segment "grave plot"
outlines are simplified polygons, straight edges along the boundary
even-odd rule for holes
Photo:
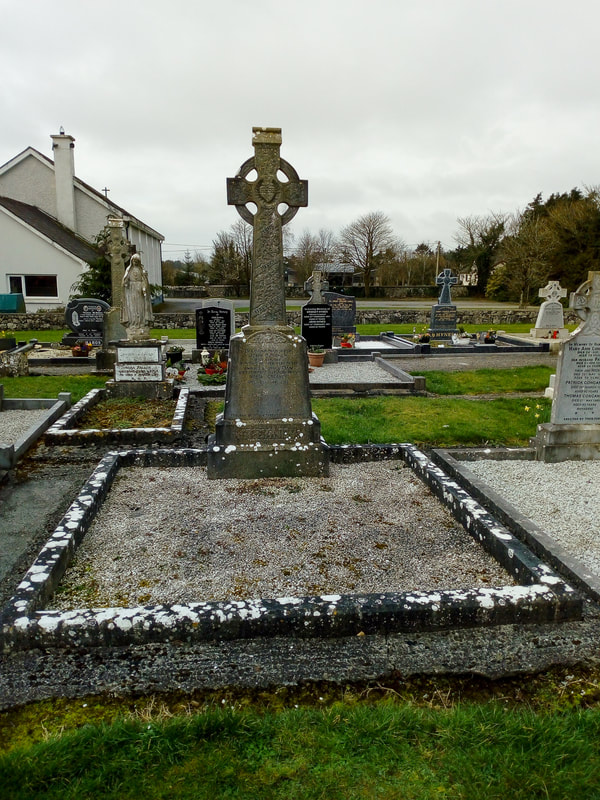
[[[599,460],[550,463],[535,461],[535,450],[524,448],[519,450],[492,450],[470,449],[451,451],[437,450],[433,455],[437,463],[506,525],[540,557],[556,568],[571,584],[600,601],[600,527],[598,523],[598,497],[597,488],[600,477],[600,464]]]
[[[85,417],[107,399],[107,389],[93,389],[54,423],[46,432],[45,440],[47,444],[78,445],[89,443],[132,444],[142,445],[157,442],[172,442],[182,435],[189,397],[189,388],[181,388],[177,402],[172,403],[174,409],[172,419],[169,425],[138,427],[115,427],[107,428],[85,426]],[[146,399],[139,401],[145,405],[150,405],[153,401]]]
[[[0,384],[0,469],[10,469],[59,417],[69,409],[71,402],[71,395],[67,393],[61,393],[56,400],[36,398],[3,399],[3,386]]]
[[[55,647],[145,645],[158,642],[201,642],[276,636],[321,639],[404,631],[421,632],[521,623],[544,623],[580,618],[582,601],[578,594],[422,453],[408,444],[375,448],[332,448],[331,457],[343,478],[337,487],[335,477],[207,483],[202,465],[207,452],[198,450],[132,450],[109,454],[102,460],[24,578],[4,612],[3,650]],[[86,572],[85,549],[103,553],[115,575],[101,582],[94,578],[82,596],[63,577],[79,546]],[[435,510],[430,498],[410,493],[414,474],[424,480],[465,528],[460,532],[444,510]],[[132,488],[121,470],[132,465],[139,469],[152,497],[153,521],[143,520],[149,501]],[[383,465],[355,464],[358,475],[353,482],[339,465],[375,456],[391,458]],[[256,496],[238,528],[224,506],[239,507],[255,492]],[[103,514],[112,514],[123,528],[103,543]],[[114,507],[99,512],[117,478]],[[374,484],[364,492],[359,488],[368,470],[373,472]],[[436,543],[428,540],[428,515],[433,514]],[[152,549],[164,525],[168,531],[157,553]],[[97,516],[98,533],[91,533],[89,547],[82,544]],[[169,529],[169,516],[181,505],[183,513]],[[77,608],[59,609],[61,593],[67,606],[70,594]],[[494,559],[477,552],[465,532]],[[291,499],[294,515],[277,508]],[[421,568],[428,547],[433,548],[429,566]],[[243,551],[248,531],[252,531],[253,546]],[[216,505],[207,513],[209,494],[214,493]],[[332,502],[340,506],[336,518],[329,512]],[[410,491],[402,498],[401,485]],[[350,530],[353,515],[357,528]],[[88,565],[94,575],[93,558]]]

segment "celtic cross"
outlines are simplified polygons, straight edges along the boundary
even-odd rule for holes
[[[254,227],[253,238],[253,259],[250,301],[250,326],[283,326],[287,325],[283,260],[282,226],[288,223],[297,212],[298,208],[308,204],[308,181],[299,179],[295,169],[286,161],[280,157],[281,128],[253,127],[253,143],[255,155],[243,163],[235,177],[227,179],[227,203],[235,206],[241,217]],[[248,180],[247,176],[253,171],[257,172],[255,180]],[[254,204],[257,210],[253,213],[247,204]],[[282,214],[279,209],[282,204],[286,207]],[[280,180],[279,173],[283,174],[287,180]]]
[[[451,269],[445,268],[436,278],[436,285],[442,285],[442,290],[438,300],[438,304],[443,305],[447,305],[451,304],[450,286],[454,285],[458,282],[458,278],[452,275]]]
[[[596,271],[588,271],[588,280],[581,285],[576,292],[571,293],[569,305],[578,315],[583,320],[583,324],[578,330],[587,335],[600,335],[600,272]]]
[[[549,281],[546,287],[539,289],[538,293],[539,297],[545,298],[547,301],[556,302],[560,302],[560,299],[567,296],[567,290],[560,287],[559,281]]]

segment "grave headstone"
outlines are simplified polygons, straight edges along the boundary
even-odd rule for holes
[[[235,205],[241,217],[254,227],[249,324],[230,339],[229,362],[224,411],[217,419],[214,435],[209,438],[207,472],[209,478],[246,478],[326,475],[328,471],[327,448],[321,443],[319,423],[311,408],[306,341],[287,325],[283,255],[282,226],[291,220],[300,206],[307,206],[307,181],[300,180],[294,168],[280,156],[281,128],[253,128],[253,143],[255,155],[243,163],[236,177],[227,181],[228,204]],[[248,181],[247,176],[254,171],[257,179]],[[282,173],[287,180],[280,180],[278,173]]]
[[[314,347],[321,347],[329,350],[332,346],[332,309],[330,305],[321,303],[308,303],[303,306],[302,311],[301,325],[302,335],[306,341],[309,348]]]
[[[593,271],[588,273],[588,278],[570,298],[570,305],[582,319],[582,323],[572,336],[564,343],[559,355],[555,380],[550,423],[540,425],[532,442],[536,449],[538,460],[551,461],[600,459],[600,272]]]
[[[235,313],[233,301],[225,299],[202,301],[196,311],[196,346],[199,351],[205,348],[209,350],[223,350],[228,349],[231,336],[235,334]]]
[[[331,306],[332,312],[332,332],[333,336],[340,336],[346,333],[356,333],[356,297],[349,295],[345,295],[333,292],[323,292],[324,302]]]
[[[132,341],[124,340],[116,343],[116,361],[114,365],[114,379],[106,382],[107,395],[114,397],[142,397],[152,399],[170,399],[173,395],[173,380],[165,378],[165,364],[163,360],[161,342],[155,340],[141,341]]]
[[[102,300],[91,298],[78,298],[68,302],[65,311],[65,322],[72,332],[63,336],[61,343],[72,347],[79,341],[89,342],[95,347],[101,347],[103,343],[104,327],[104,313],[110,309],[109,304]]]
[[[441,291],[438,299],[438,303],[432,306],[430,320],[430,326],[428,332],[432,339],[451,339],[453,335],[458,333],[457,322],[457,307],[451,303],[451,286],[458,282],[458,278],[452,274],[450,269],[446,268],[436,277],[436,285],[441,286]]]
[[[546,287],[540,289],[538,293],[539,296],[546,299],[541,305],[536,319],[535,328],[531,329],[530,334],[535,338],[564,338],[568,336],[568,331],[564,326],[564,313],[562,304],[559,300],[567,295],[567,290],[560,287],[559,281],[549,281]],[[554,335],[555,330],[557,332],[555,337]]]

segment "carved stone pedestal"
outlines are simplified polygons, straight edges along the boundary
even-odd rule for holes
[[[311,411],[306,342],[289,327],[247,327],[231,339],[229,377],[226,387],[225,410],[217,419],[215,434],[209,438],[208,457],[208,478],[242,478],[306,476],[323,476],[328,474],[328,449],[321,439],[319,421]]]

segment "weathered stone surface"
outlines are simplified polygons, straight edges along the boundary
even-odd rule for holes
[[[589,271],[587,281],[570,297],[570,305],[579,315],[583,321],[571,338],[564,343],[559,355],[555,380],[550,424],[540,425],[532,444],[536,449],[538,459],[551,462],[573,459],[587,460],[600,458],[600,271]]]
[[[294,216],[299,207],[307,205],[307,181],[301,181],[292,166],[280,158],[281,130],[277,128],[253,128],[255,156],[242,165],[237,176],[227,181],[228,203],[235,205],[241,216],[254,227],[252,281],[248,326],[230,340],[228,375],[224,413],[217,418],[215,434],[209,439],[208,474],[210,478],[290,476],[295,475],[322,475],[328,472],[327,450],[321,445],[319,425],[311,410],[306,341],[287,325],[283,260],[282,226]],[[246,179],[254,169],[257,175],[255,182]],[[282,183],[277,173],[282,171],[288,180]],[[247,203],[256,205],[256,214],[249,210]],[[278,209],[283,203],[288,209],[281,215]]]

